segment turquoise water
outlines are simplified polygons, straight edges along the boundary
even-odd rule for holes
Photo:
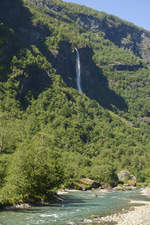
[[[90,218],[91,215],[103,215],[115,212],[123,208],[129,207],[129,199],[137,200],[146,200],[146,198],[140,194],[140,191],[115,192],[111,191],[106,193],[96,192],[96,194],[91,191],[85,191],[87,192],[82,192],[70,193],[66,195],[63,195],[64,201],[62,204],[55,204],[51,206],[47,207],[37,207],[26,210],[10,211],[6,211],[0,212],[0,225],[37,225],[35,224],[44,225],[60,225],[79,224],[86,218]]]

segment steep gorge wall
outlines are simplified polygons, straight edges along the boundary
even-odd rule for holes
[[[105,38],[110,40],[111,41],[119,47],[133,51],[135,55],[140,57],[144,59],[147,63],[150,63],[150,32],[146,31],[143,29],[138,27],[131,23],[126,22],[122,20],[117,17],[101,12],[97,11],[95,15],[91,13],[83,13],[83,8],[85,9],[86,7],[81,6],[81,12],[77,13],[74,13],[75,4],[71,5],[68,3],[64,3],[60,1],[56,1],[50,0],[46,1],[40,0],[24,0],[27,2],[36,6],[44,8],[50,10],[57,13],[57,14],[61,14],[65,12],[68,17],[75,22],[87,30],[94,32],[98,32],[100,31],[104,32],[105,36]]]

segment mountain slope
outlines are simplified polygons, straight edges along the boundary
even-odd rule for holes
[[[139,56],[149,63],[150,61],[150,54],[149,50],[150,44],[149,45],[150,36],[150,32],[138,27],[131,23],[124,21],[117,17],[112,15],[109,15],[103,12],[99,12],[95,10],[82,6],[77,5],[72,3],[66,3],[59,1],[48,1],[40,0],[42,1],[32,0],[25,0],[34,5],[47,9],[51,10],[61,16],[61,15],[65,14],[69,18],[68,21],[73,21],[81,26],[87,30],[97,33],[101,30],[105,33],[105,38],[111,41],[119,47],[126,49],[131,50],[138,56]]]
[[[9,4],[2,7],[3,11],[3,21],[9,25],[13,31],[14,38],[18,40],[16,43],[10,33],[8,35],[10,40],[8,41],[10,44],[5,46],[4,52],[10,51],[1,60],[3,65],[7,65],[6,69],[9,70],[8,65],[9,57],[14,54],[15,55],[15,45],[17,45],[16,49],[30,47],[31,45],[35,45],[47,59],[61,76],[67,85],[76,88],[75,73],[75,53],[72,52],[74,46],[78,46],[80,54],[82,67],[81,75],[82,79],[82,84],[84,91],[88,96],[97,100],[105,107],[118,112],[123,111],[127,113],[123,115],[132,121],[134,116],[139,121],[141,117],[147,117],[150,111],[149,106],[146,102],[149,102],[149,69],[145,62],[134,56],[133,51],[126,51],[119,48],[113,44],[113,40],[109,41],[104,29],[100,29],[98,33],[92,32],[79,25],[74,19],[80,15],[73,13],[74,11],[81,12],[85,14],[87,10],[88,16],[95,14],[100,17],[104,17],[104,15],[95,11],[90,10],[83,7],[73,6],[63,3],[55,4],[51,1],[47,1],[47,8],[37,8],[41,11],[37,11],[30,4],[30,12],[27,7],[23,8],[20,2],[20,6],[19,13],[13,12],[13,8],[11,5],[11,14],[19,17],[14,21],[11,17],[7,17],[5,12],[9,13]],[[41,1],[36,1],[36,5],[41,5]],[[112,31],[118,35],[120,35],[120,31]],[[25,14],[23,23],[20,17]],[[8,73],[4,70],[3,80],[6,75]],[[33,14],[37,15],[32,23]],[[140,29],[134,27],[138,33]],[[118,22],[114,23],[114,29]],[[127,24],[119,22],[124,26]],[[130,26],[131,31],[134,26]],[[108,33],[113,33],[110,29]],[[143,99],[143,93],[146,97]],[[141,105],[144,106],[141,111]]]
[[[120,169],[128,169],[137,176],[138,181],[149,181],[149,140],[150,136],[149,125],[142,122],[149,121],[150,111],[149,81],[150,77],[149,66],[141,57],[139,48],[134,43],[131,49],[136,51],[130,51],[120,48],[120,43],[127,33],[144,32],[145,36],[150,34],[134,26],[126,23],[115,17],[73,4],[72,5],[58,1],[46,0],[19,1],[1,0],[0,5],[0,36],[3,40],[0,49],[0,64],[3,68],[0,73],[0,152],[1,157],[0,166],[1,187],[0,198],[1,204],[12,204],[23,201],[33,201],[50,199],[61,185],[72,186],[76,180],[86,176],[101,182],[105,181],[113,185],[117,183],[116,174]],[[75,47],[79,49],[81,66],[81,82],[84,93],[82,96],[77,89],[76,80],[76,56]],[[107,180],[102,168],[106,169],[108,173]],[[120,33],[119,27],[124,30],[124,34]],[[116,39],[112,38],[117,29]],[[112,29],[112,36],[108,35]]]

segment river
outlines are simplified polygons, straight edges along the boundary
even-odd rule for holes
[[[44,225],[73,225],[78,224],[76,225],[82,224],[83,220],[89,218],[93,215],[104,215],[108,214],[113,213],[122,209],[129,207],[130,200],[146,200],[148,199],[140,194],[140,189],[135,191],[117,192],[112,191],[104,192],[99,191],[74,192],[63,195],[64,202],[57,204],[52,204],[51,206],[41,207],[36,207],[29,209],[24,210],[4,211],[0,212],[0,225],[37,225],[35,224]]]

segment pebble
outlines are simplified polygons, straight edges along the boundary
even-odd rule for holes
[[[132,211],[129,211],[125,213],[114,214],[110,216],[103,217],[94,219],[94,223],[95,221],[98,225],[99,224],[103,222],[114,222],[119,225],[150,225],[150,202],[144,201],[146,202],[141,202],[146,205],[138,206],[134,207]],[[139,203],[141,203],[140,202],[136,202]]]

